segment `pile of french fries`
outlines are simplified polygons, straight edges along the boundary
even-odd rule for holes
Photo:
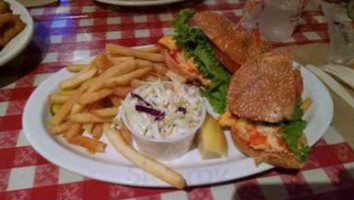
[[[90,64],[76,64],[67,66],[67,70],[76,74],[70,78],[60,83],[60,89],[55,93],[49,95],[48,100],[51,107],[52,118],[49,127],[49,132],[54,135],[62,135],[68,143],[80,146],[86,148],[90,153],[105,152],[106,144],[100,140],[103,132],[104,124],[109,125],[117,114],[119,106],[128,93],[134,89],[151,81],[162,80],[169,80],[165,73],[169,71],[164,62],[164,58],[159,52],[157,47],[152,47],[139,49],[135,49],[107,43],[105,51],[96,56]],[[128,138],[127,141],[132,140]]]
[[[107,144],[99,140],[104,132],[113,147],[126,158],[138,166],[143,170],[168,183],[177,188],[181,188],[185,187],[185,180],[180,174],[169,167],[139,152],[132,147],[132,141],[131,134],[122,123],[120,128],[112,127],[112,123],[116,124],[115,117],[118,113],[118,108],[123,100],[134,88],[139,87],[152,81],[162,80],[168,81],[173,74],[167,67],[164,62],[164,58],[159,52],[157,47],[135,49],[107,43],[105,52],[104,52],[95,57],[90,64],[77,64],[67,66],[67,70],[76,74],[70,78],[60,83],[60,89],[55,93],[48,96],[51,112],[53,115],[49,127],[49,132],[53,135],[62,135],[68,143],[82,147],[92,154],[99,152],[104,152]]]

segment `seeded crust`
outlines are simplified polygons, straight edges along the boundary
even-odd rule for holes
[[[293,153],[289,151],[280,153],[276,152],[267,152],[263,150],[257,150],[250,147],[245,140],[241,137],[240,136],[238,131],[236,127],[231,127],[231,134],[233,141],[235,145],[240,151],[249,156],[254,158],[257,165],[258,164],[264,162],[280,167],[284,168],[297,169],[301,168],[303,165],[302,163],[298,162]]]
[[[223,52],[217,47],[214,45],[212,45],[212,47],[214,55],[218,61],[222,63],[225,68],[232,74],[239,69],[241,65],[240,65],[231,59],[228,55]]]
[[[255,56],[263,53],[269,51],[270,45],[262,40],[254,33],[248,32],[244,30],[231,21],[227,18],[219,14],[209,11],[203,11],[195,14],[193,20],[197,25],[201,29],[220,51],[226,54],[230,59],[234,61],[235,67],[237,68],[247,60]],[[232,72],[237,71],[234,70],[231,62],[225,62],[224,65]],[[231,63],[230,67],[227,63]],[[225,59],[221,59],[221,63],[222,61]]]
[[[269,52],[251,60],[242,65],[239,70],[235,72],[229,86],[227,102],[229,110],[235,115],[242,118],[250,119],[256,121],[263,121],[273,123],[279,122],[285,119],[290,120],[295,106],[297,93],[294,70],[292,68],[292,56],[287,53],[283,53]]]

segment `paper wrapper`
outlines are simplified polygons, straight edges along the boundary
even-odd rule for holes
[[[26,7],[32,7],[41,6],[54,3],[59,1],[57,0],[16,0],[20,3]]]
[[[354,109],[350,107],[347,103],[332,91],[329,89],[334,102],[334,116],[332,122],[333,126],[337,129],[344,139],[350,144],[353,149],[354,147],[354,139],[353,135],[354,127]],[[311,64],[318,67],[322,66],[328,63],[328,44],[307,44],[309,45],[294,46],[278,49],[284,51],[288,51],[293,52],[296,61],[302,64]],[[350,89],[343,84],[342,85],[346,87],[347,91],[354,97],[354,90]],[[354,69],[354,65],[350,67]]]

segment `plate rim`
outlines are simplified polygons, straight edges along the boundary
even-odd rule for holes
[[[40,84],[31,95],[26,104],[23,113],[22,124],[24,132],[29,142],[32,146],[39,154],[53,163],[63,168],[81,175],[87,177],[93,178],[98,180],[126,185],[147,187],[170,188],[171,186],[148,175],[139,168],[135,166],[133,167],[104,162],[87,157],[79,155],[75,152],[69,150],[57,143],[55,138],[49,134],[45,127],[42,117],[43,117],[43,109],[46,110],[47,103],[43,104],[41,113],[29,113],[29,110],[34,106],[38,108],[38,98],[46,99],[46,94],[41,94],[42,91],[48,83],[54,84],[51,81],[62,74],[70,75],[70,73],[64,68],[53,74]],[[187,187],[213,184],[242,178],[260,173],[272,168],[275,166],[263,163],[256,168],[252,158],[248,157],[244,158],[232,160],[228,162],[222,162],[200,166],[196,169],[186,168],[174,168],[183,175],[188,174],[199,169],[215,169],[215,164],[217,165],[217,168],[230,169],[227,167],[234,167],[234,163],[237,162],[238,166],[245,166],[244,171],[228,175],[228,177],[210,181],[203,181],[188,183],[188,177],[185,177],[187,182]],[[95,173],[90,170],[92,165],[112,172],[118,171],[122,171],[126,173],[132,170],[145,177],[141,179],[148,179],[148,181],[132,181],[130,177],[126,174],[120,173],[121,177],[118,179],[114,176],[110,176],[102,172]],[[324,129],[323,133],[316,138],[315,143],[322,137],[328,128],[333,117],[333,101],[327,89],[319,79],[303,66],[301,69],[308,73],[320,83],[320,87],[324,90],[324,94],[327,98],[329,105],[329,111],[328,126],[323,128]],[[36,139],[33,132],[40,132],[44,135],[40,137],[41,140]],[[33,121],[38,116],[40,117],[39,121],[42,123],[36,125]],[[40,141],[44,139],[50,143],[46,145]],[[74,161],[80,159],[81,164],[77,165]],[[55,156],[57,152],[61,153],[62,155],[58,157]],[[82,168],[82,163],[85,163],[86,168]]]
[[[12,60],[15,56],[19,55],[28,45],[32,38],[33,38],[34,30],[34,22],[32,17],[29,12],[23,5],[18,2],[14,0],[4,0],[9,3],[11,7],[15,7],[24,11],[25,12],[19,13],[15,13],[13,14],[17,14],[24,18],[28,18],[28,22],[23,22],[27,25],[26,26],[24,30],[21,31],[26,31],[25,29],[28,29],[29,33],[28,34],[24,36],[23,43],[20,43],[20,45],[16,45],[9,53],[4,55],[2,58],[0,56],[0,67],[4,65],[8,62]],[[16,40],[18,36],[17,34],[16,36],[9,41]],[[5,47],[6,49],[6,44]]]
[[[94,0],[101,3],[102,3],[114,5],[123,6],[135,6],[133,7],[142,6],[149,6],[164,5],[179,2],[184,1],[186,0],[152,0],[136,1],[118,0]]]

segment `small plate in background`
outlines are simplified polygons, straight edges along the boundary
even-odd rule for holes
[[[32,38],[33,37],[34,27],[33,19],[28,11],[23,5],[19,3],[14,0],[4,0],[10,4],[10,10],[11,8],[13,14],[15,14],[20,15],[20,16],[22,20],[26,25],[26,27],[6,44],[0,51],[0,67],[2,66],[11,60],[16,56],[23,51],[24,48],[28,45]]]

